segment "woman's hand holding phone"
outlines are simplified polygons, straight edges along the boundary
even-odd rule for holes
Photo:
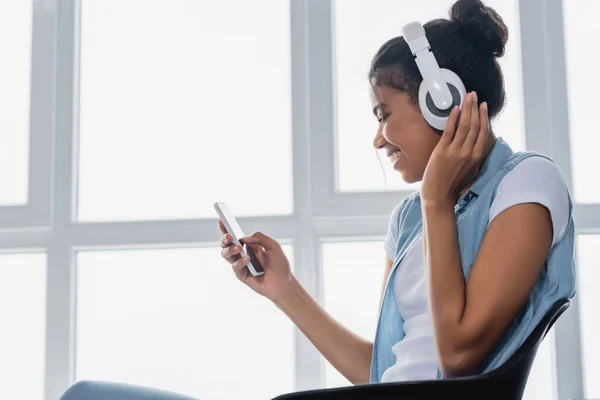
[[[299,283],[292,274],[289,263],[279,243],[265,234],[257,232],[252,235],[239,238],[246,248],[250,247],[261,265],[264,273],[258,276],[253,276],[245,265],[251,260],[240,258],[241,248],[234,244],[232,235],[228,233],[223,222],[219,219],[219,227],[223,234],[221,239],[222,255],[232,266],[238,279],[255,291],[271,300],[306,336],[325,357],[334,366],[354,384],[369,382],[369,369],[372,353],[373,344],[348,330],[328,314]]]
[[[241,246],[234,244],[232,236],[227,230],[221,220],[219,220],[219,228],[223,234],[221,238],[222,256],[227,262],[231,264],[238,279],[259,294],[278,304],[290,290],[298,283],[292,273],[289,262],[280,245],[277,241],[260,232],[256,232],[250,236],[246,236],[240,239],[245,245],[250,247],[258,259],[264,270],[264,274],[256,277],[252,276],[246,266],[250,260],[249,257],[240,258]]]

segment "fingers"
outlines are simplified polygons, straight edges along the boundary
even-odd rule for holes
[[[460,114],[460,109],[458,106],[454,106],[450,114],[446,123],[445,128],[440,141],[443,145],[449,145],[452,141],[456,130],[457,122],[458,118]]]
[[[242,238],[241,237],[240,241],[246,244],[261,244],[261,240],[255,237],[251,236],[246,236]]]
[[[222,248],[224,248],[231,245],[233,242],[233,237],[231,234],[227,233],[223,235],[222,235],[220,244]]]
[[[240,239],[241,243],[252,244],[257,244],[263,247],[267,251],[274,248],[278,247],[278,242],[266,235],[261,232],[254,232],[251,236],[247,236]]]
[[[226,228],[221,220],[219,220],[218,224],[220,229],[223,234],[221,238],[220,244],[222,248],[224,248],[230,246],[233,242],[233,236],[227,232]]]
[[[222,220],[219,219],[218,224],[220,229],[223,234],[224,234],[228,233],[222,221]]]
[[[481,127],[479,132],[474,146],[474,150],[476,154],[483,155],[485,144],[489,135],[489,119],[487,102],[483,102],[480,107],[479,114],[479,119]]]
[[[231,234],[227,233],[221,221],[219,221],[219,225],[223,234],[221,238],[221,256],[230,263],[238,276],[238,277],[243,276],[239,274],[248,273],[243,271],[244,267],[249,263],[251,259],[248,255],[241,257],[241,253],[245,244],[247,246],[247,250],[252,249],[261,263],[263,262],[264,252],[270,249],[274,249],[279,246],[278,242],[266,235],[260,232],[255,232],[253,235],[244,237],[240,239],[241,245],[233,243],[233,238]]]
[[[473,93],[471,92],[466,95],[463,103],[459,123],[452,144],[457,147],[462,146],[466,138],[470,128],[472,110],[473,108]]]
[[[232,235],[227,232],[221,220],[219,220],[219,224],[220,230],[224,233],[221,238],[220,243],[222,248],[221,252],[221,256],[228,262],[232,264],[239,258],[239,254],[243,248],[239,245],[234,245]]]
[[[238,258],[233,256],[239,255],[242,250],[242,246],[238,245],[231,245],[227,247],[226,247],[221,250],[221,256],[231,262],[229,259],[234,260]]]
[[[250,258],[247,256],[242,258],[241,258],[236,261],[233,264],[232,262],[232,266],[236,273],[241,272],[242,269],[250,262]]]
[[[465,139],[464,145],[469,150],[473,149],[474,145],[476,141],[479,136],[480,130],[480,126],[479,109],[478,100],[476,92],[473,92],[471,95],[473,96],[472,101],[471,113],[471,117],[469,125],[469,130]]]

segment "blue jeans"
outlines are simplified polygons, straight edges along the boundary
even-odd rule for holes
[[[60,400],[199,400],[186,396],[161,390],[144,387],[119,383],[91,381],[79,381],[73,385],[61,396]]]

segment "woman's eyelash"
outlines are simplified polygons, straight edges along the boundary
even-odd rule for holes
[[[388,116],[389,115],[382,115],[377,118],[378,122],[385,122],[387,120]]]

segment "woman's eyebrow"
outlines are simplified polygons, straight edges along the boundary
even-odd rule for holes
[[[385,109],[386,107],[387,106],[383,103],[379,104],[377,104],[373,107],[373,111],[372,109],[374,115],[377,116],[377,112],[380,108],[383,112],[384,107]]]

